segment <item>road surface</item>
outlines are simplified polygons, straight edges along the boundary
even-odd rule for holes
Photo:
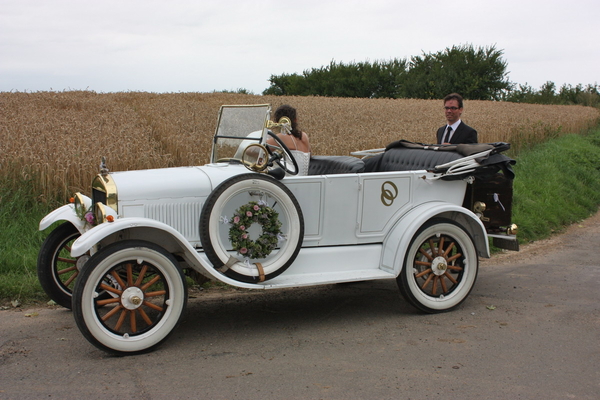
[[[435,315],[420,314],[401,299],[394,280],[275,291],[210,290],[192,295],[184,321],[167,341],[153,353],[127,357],[112,357],[90,345],[79,332],[70,311],[55,306],[0,311],[0,399],[314,399],[600,399],[600,214],[569,228],[565,234],[526,246],[521,252],[502,254],[481,262],[478,280],[469,298],[456,311]]]

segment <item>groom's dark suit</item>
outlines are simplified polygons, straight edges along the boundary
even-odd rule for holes
[[[461,121],[461,122],[452,136],[451,140],[449,142],[452,144],[471,143],[478,143],[477,136],[477,131]],[[446,125],[438,129],[437,134],[437,143],[441,145],[442,138],[448,126]],[[446,138],[447,143],[449,141]]]

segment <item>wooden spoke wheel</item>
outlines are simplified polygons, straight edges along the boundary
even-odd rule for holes
[[[431,313],[447,311],[456,307],[468,296],[475,282],[478,271],[478,261],[476,249],[470,236],[463,227],[450,220],[437,219],[431,221],[423,226],[414,237],[407,252],[402,272],[397,279],[401,293],[412,305],[423,311]]]
[[[98,348],[112,353],[127,354],[150,350],[165,340],[178,323],[187,301],[187,290],[183,273],[177,262],[171,254],[157,245],[147,242],[130,240],[112,244],[91,257],[82,270],[73,293],[73,310],[77,325],[87,339]]]
[[[43,289],[48,296],[59,305],[71,309],[71,303],[72,291],[81,266],[87,257],[85,256],[78,258],[71,257],[70,253],[72,244],[80,235],[79,231],[69,222],[65,222],[52,231],[45,240],[38,255],[37,264],[37,272],[39,281]]]

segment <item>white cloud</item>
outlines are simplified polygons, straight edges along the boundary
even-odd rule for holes
[[[0,91],[87,89],[101,92],[135,90],[161,92],[229,90],[244,88],[259,93],[267,87],[269,76],[297,72],[326,65],[332,60],[340,62],[386,60],[436,52],[453,45],[495,46],[504,51],[511,81],[537,87],[549,80],[561,84],[594,83],[598,81],[597,66],[600,62],[600,44],[595,38],[595,16],[599,15],[600,5],[596,1],[560,2],[555,0],[526,2],[513,0],[498,2],[483,0],[430,1],[424,2],[387,0],[355,1],[328,0],[295,2],[223,0],[142,1],[138,0],[86,2],[71,0],[0,0]]]

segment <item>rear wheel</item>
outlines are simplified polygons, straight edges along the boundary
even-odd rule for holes
[[[73,310],[76,323],[87,340],[97,347],[107,352],[119,354],[129,354],[151,350],[164,341],[177,325],[186,306],[187,298],[187,289],[184,275],[175,258],[160,246],[144,241],[130,240],[112,244],[95,254],[83,268],[75,286],[73,294]],[[115,285],[107,284],[114,281]]]
[[[402,271],[397,279],[400,291],[404,298],[415,307],[424,312],[433,313],[448,311],[456,307],[465,300],[474,285],[478,271],[478,259],[476,249],[472,239],[466,230],[458,224],[450,220],[442,219],[436,219],[428,222],[415,234],[407,251]]]
[[[80,268],[87,256],[78,263],[79,258],[71,257],[70,252],[72,243],[80,237],[80,233],[75,226],[69,222],[65,222],[52,231],[45,240],[38,255],[37,264],[37,273],[39,281],[44,291],[53,301],[62,306],[71,309],[71,303],[72,291]]]
[[[304,222],[300,207],[296,199],[285,185],[266,175],[252,173],[235,176],[224,182],[215,189],[208,198],[203,208],[200,224],[200,234],[202,245],[206,255],[215,268],[232,278],[242,282],[254,283],[274,278],[286,270],[296,258],[302,244],[304,233]]]

